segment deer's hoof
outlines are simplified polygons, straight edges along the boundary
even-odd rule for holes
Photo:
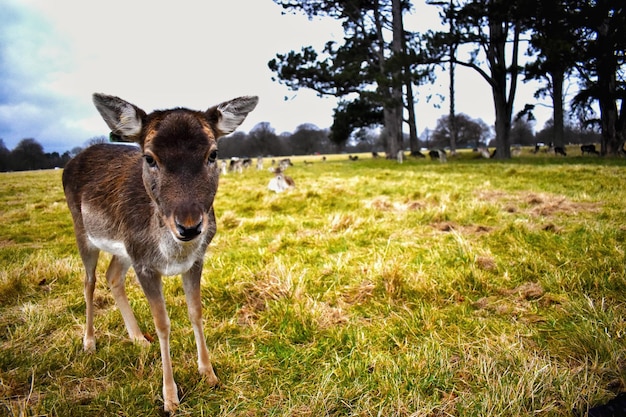
[[[95,338],[89,338],[85,337],[83,340],[83,350],[88,353],[94,353],[96,350],[96,343]]]
[[[206,382],[210,387],[214,387],[219,385],[219,380],[215,374],[213,369],[212,366],[210,366],[206,368],[200,368],[199,371],[201,375],[203,375],[204,378]]]

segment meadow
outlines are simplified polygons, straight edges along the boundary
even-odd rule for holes
[[[218,232],[206,256],[202,287],[206,338],[221,385],[211,390],[197,373],[195,345],[179,277],[165,278],[166,301],[172,323],[171,350],[181,403],[179,416],[569,416],[610,399],[626,388],[626,160],[575,156],[573,150],[567,158],[527,154],[506,162],[477,159],[469,153],[447,163],[410,159],[402,163],[363,156],[352,162],[344,154],[322,162],[319,156],[296,159],[287,172],[296,182],[296,189],[277,195],[266,188],[272,174],[254,169],[222,176],[215,204]],[[83,271],[61,185],[61,170],[0,174],[0,416],[148,416],[161,414],[161,365],[157,340],[146,348],[131,343],[103,275],[109,256],[100,255],[95,321],[98,350],[90,355],[81,351],[84,324]],[[130,270],[126,286],[139,324],[149,337],[156,338],[148,305]]]

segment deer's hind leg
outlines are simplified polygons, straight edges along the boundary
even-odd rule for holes
[[[83,347],[85,352],[94,352],[96,348],[96,342],[94,328],[94,302],[93,302],[96,283],[96,276],[95,272],[100,251],[96,248],[85,245],[79,246],[81,258],[85,267],[84,294],[86,310],[86,325],[83,340]]]
[[[125,280],[126,274],[130,266],[130,261],[115,255],[112,258],[106,273],[106,277],[112,294],[117,306],[120,311],[130,338],[133,342],[143,344],[149,344],[140,329],[128,300],[125,288]]]

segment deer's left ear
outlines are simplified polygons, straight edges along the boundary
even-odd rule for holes
[[[117,97],[103,94],[95,93],[93,96],[93,102],[99,112],[111,130],[112,134],[117,137],[120,141],[131,142],[137,142],[143,126],[143,121],[147,114],[140,108]]]
[[[230,134],[244,121],[246,117],[256,106],[259,100],[257,96],[243,96],[227,101],[208,109],[205,113],[208,121],[216,132],[218,137]]]

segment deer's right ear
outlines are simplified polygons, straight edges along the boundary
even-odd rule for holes
[[[257,96],[242,96],[222,103],[209,109],[205,112],[207,119],[212,125],[218,137],[230,134],[244,121],[246,117],[256,106],[259,100]]]
[[[141,131],[146,114],[142,109],[117,97],[98,93],[93,93],[93,101],[95,106],[111,130],[114,135],[119,137],[121,141],[130,142],[137,142]]]

